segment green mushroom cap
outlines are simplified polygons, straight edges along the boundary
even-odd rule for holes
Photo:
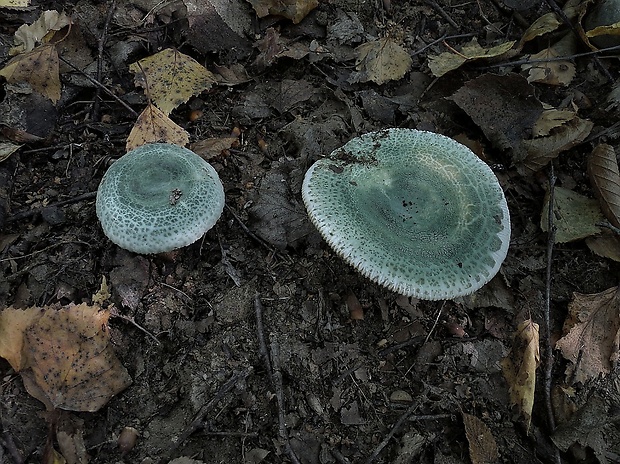
[[[104,175],[97,192],[96,211],[104,232],[112,242],[129,251],[145,254],[167,252],[193,243],[215,224],[223,211],[224,203],[224,190],[218,175],[212,166],[190,150],[177,145],[160,143],[142,145],[129,152],[113,164]]]
[[[469,294],[479,289],[496,274],[507,254],[510,236],[510,218],[504,194],[495,176],[489,167],[465,146],[445,136],[423,131],[394,128],[366,134],[354,139],[310,167],[304,178],[302,194],[310,219],[333,249],[368,278],[401,294],[429,300],[449,299]]]

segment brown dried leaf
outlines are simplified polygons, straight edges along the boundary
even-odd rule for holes
[[[604,232],[603,234],[592,236],[586,238],[586,244],[591,251],[600,256],[606,258],[611,259],[617,262],[620,262],[620,237],[611,232]]]
[[[564,324],[564,335],[556,344],[556,348],[560,350],[563,356],[572,363],[566,370],[567,377],[575,383],[583,383],[600,375],[607,375],[619,359],[620,327],[620,287],[614,287],[597,294],[586,294],[574,293],[573,301],[569,305],[569,314]]]
[[[558,29],[563,23],[556,15],[557,14],[551,12],[540,17],[530,25],[521,38],[520,45],[535,38]]]
[[[525,78],[517,74],[512,73],[505,75],[486,74],[467,82],[449,98],[471,117],[474,122],[481,128],[485,135],[496,147],[504,150],[520,146],[522,140],[531,136],[532,128],[542,113],[542,105],[535,95],[535,89]]]
[[[55,408],[78,411],[96,411],[106,404],[110,398],[124,389],[132,382],[129,375],[116,356],[110,343],[107,321],[110,315],[109,311],[103,311],[98,305],[71,305],[58,309],[48,307],[37,321],[25,331],[25,352],[36,384],[45,394]]]
[[[211,138],[198,141],[191,145],[191,149],[197,154],[207,161],[220,155],[224,151],[229,149],[235,143],[239,141],[238,137],[223,137],[221,138]]]
[[[58,408],[85,411],[95,411],[104,405],[110,397],[124,389],[131,381],[127,372],[114,355],[110,344],[107,323],[109,312],[100,310],[99,306],[71,305],[59,309],[52,307],[20,309],[7,308],[0,312],[0,353],[23,378],[25,387],[31,395],[45,403],[48,408]]]
[[[593,122],[576,117],[574,119],[556,129],[549,136],[536,138],[529,140],[524,140],[523,145],[526,155],[524,159],[514,161],[522,161],[518,168],[524,173],[528,173],[535,172],[541,169],[562,152],[568,150],[582,142],[589,134],[593,126]]]
[[[174,49],[170,48],[131,64],[128,69],[135,74],[135,84],[143,87],[153,102],[167,115],[175,108],[189,100],[189,98],[211,88],[216,81],[216,77],[209,71],[192,58]]]
[[[463,420],[467,439],[469,444],[469,451],[472,464],[491,464],[496,462],[499,456],[496,442],[488,426],[483,421],[476,417],[466,413],[462,413]]]
[[[147,143],[164,142],[185,146],[189,141],[189,133],[176,124],[153,104],[149,104],[139,116],[127,139],[126,150],[129,151]]]
[[[12,59],[5,67],[0,70],[0,76],[4,76],[9,83],[24,82],[28,82],[35,91],[44,96],[50,99],[53,103],[57,103],[60,98],[61,92],[61,86],[59,74],[59,60],[56,48],[53,44],[46,44],[38,47],[30,52],[19,55]]]
[[[523,65],[521,69],[529,71],[528,76],[528,82],[535,82],[560,86],[567,86],[572,80],[576,73],[576,68],[575,64],[568,60],[562,61],[556,59],[559,57],[569,56],[575,53],[576,49],[576,43],[573,34],[569,34],[552,46],[543,50],[536,54],[530,56],[530,60],[536,60],[536,62]]]
[[[428,65],[432,73],[436,77],[440,77],[448,72],[458,68],[467,62],[480,59],[498,57],[504,54],[510,50],[516,42],[512,41],[506,42],[490,48],[486,49],[479,45],[478,41],[474,38],[468,43],[464,45],[460,51],[455,51],[445,52],[435,56],[429,56],[429,60]]]
[[[595,195],[599,201],[603,212],[611,224],[620,228],[620,174],[615,152],[612,146],[605,144],[601,144],[595,147],[588,158],[588,173]]]
[[[281,16],[291,20],[296,24],[300,22],[311,11],[318,6],[318,0],[248,0],[252,5],[255,10],[258,17],[261,18],[271,14],[272,15]]]
[[[364,43],[356,48],[356,68],[358,72],[351,75],[349,79],[350,83],[371,81],[378,84],[382,84],[388,81],[401,79],[410,70],[412,63],[412,58],[405,49],[390,38],[380,38],[382,39]]]
[[[510,387],[511,404],[515,406],[523,418],[527,430],[529,430],[532,415],[536,378],[536,370],[540,362],[539,345],[539,325],[528,319],[519,324],[513,338],[512,348],[507,357],[503,359],[502,364],[503,373]]]
[[[24,310],[10,307],[0,311],[0,356],[8,361],[15,371],[19,372],[25,367],[26,361],[23,355],[24,337],[24,331],[38,319],[42,314],[41,308],[32,307]]]
[[[561,126],[569,122],[576,117],[576,112],[571,110],[561,110],[551,107],[546,107],[533,128],[533,136],[536,137],[545,136],[549,135],[552,130]]]

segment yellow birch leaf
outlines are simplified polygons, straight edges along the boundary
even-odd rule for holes
[[[528,431],[530,425],[534,400],[534,395],[536,380],[536,370],[540,362],[539,345],[539,325],[529,319],[520,323],[514,335],[512,347],[507,357],[503,359],[501,364],[504,375],[509,385],[511,404],[515,406],[521,415]]]
[[[185,146],[189,141],[189,133],[176,124],[166,115],[160,110],[152,104],[149,104],[139,116],[127,139],[126,150],[129,151],[147,143],[165,142]]]
[[[41,309],[34,307],[28,308],[24,310],[16,308],[10,307],[0,311],[0,356],[8,361],[15,371],[20,372],[25,366],[26,361],[23,356],[24,334],[25,329],[33,324],[42,314]]]
[[[129,375],[113,352],[107,323],[110,313],[101,309],[98,305],[71,304],[63,308],[46,307],[41,317],[25,331],[24,350],[28,359],[28,367],[38,388],[37,393],[43,392],[53,407],[67,410],[95,412],[106,404],[110,398],[124,389],[132,382]]]
[[[61,87],[59,73],[59,60],[56,48],[53,44],[46,44],[38,47],[28,53],[22,54],[15,57],[3,68],[0,71],[0,76],[4,76],[9,83],[28,82],[34,91],[48,98],[55,104],[60,99],[61,91]]]
[[[217,79],[213,74],[192,58],[174,49],[167,49],[129,65],[130,71],[135,74],[135,84],[144,88],[152,102],[167,116],[175,108],[189,100],[191,96],[199,94],[203,91],[210,89]]]

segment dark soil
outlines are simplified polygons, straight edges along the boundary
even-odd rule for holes
[[[513,330],[528,314],[543,327],[546,290],[551,294],[551,334],[558,339],[573,292],[596,293],[618,285],[619,263],[597,256],[582,241],[554,246],[550,285],[546,275],[548,239],[539,226],[549,169],[522,176],[505,150],[497,148],[449,97],[466,82],[487,73],[521,72],[517,66],[486,68],[488,61],[467,65],[436,80],[429,72],[426,56],[446,51],[440,37],[466,35],[447,42],[455,48],[477,36],[481,44],[519,39],[529,24],[550,10],[547,2],[535,2],[519,12],[498,1],[324,1],[299,24],[273,16],[254,21],[255,36],[233,48],[229,42],[209,48],[190,33],[184,18],[160,12],[143,24],[131,18],[144,17],[157,2],[115,2],[118,9],[104,28],[112,2],[87,0],[76,3],[44,2],[25,12],[2,11],[0,56],[7,59],[14,32],[21,24],[33,22],[46,9],[64,10],[81,29],[90,60],[103,65],[99,81],[139,114],[147,103],[127,64],[173,46],[207,66],[242,64],[251,78],[244,83],[216,86],[173,111],[171,118],[190,132],[192,142],[241,130],[239,144],[209,159],[223,180],[227,207],[217,225],[195,244],[164,256],[139,256],[119,248],[104,236],[95,214],[94,193],[108,165],[125,153],[125,142],[136,117],[73,70],[62,70],[63,95],[56,107],[23,94],[4,104],[34,114],[17,123],[3,119],[4,129],[17,127],[43,139],[27,142],[0,165],[0,308],[88,302],[106,276],[118,316],[110,319],[113,344],[134,383],[95,413],[63,412],[74,437],[82,435],[91,463],[164,463],[183,456],[177,463],[387,463],[492,463],[494,440],[501,463],[557,462],[543,394],[545,383],[539,379],[530,434],[510,405],[509,391],[499,363],[510,349]],[[513,223],[510,252],[499,275],[475,295],[453,301],[427,302],[399,296],[365,279],[330,250],[308,219],[299,193],[306,168],[356,135],[385,127],[408,127],[467,137],[495,170],[506,193]],[[535,85],[538,98],[558,105],[577,91],[591,103],[578,113],[596,124],[591,139],[570,149],[553,163],[559,184],[591,196],[584,159],[597,141],[616,144],[618,118],[617,110],[602,111],[620,69],[615,58],[598,60],[587,56],[576,59],[577,75],[568,86]],[[20,376],[0,358],[0,463],[42,463],[46,442],[59,449],[57,431],[49,431],[43,405],[26,392]],[[353,48],[373,37],[395,37],[413,57],[413,68],[402,78],[381,85],[346,81],[355,67]],[[579,430],[571,448],[561,452],[562,462],[620,462],[617,404],[595,415],[603,422]],[[281,56],[267,63],[255,60],[262,53],[251,45],[272,27],[290,43],[331,50],[331,55]],[[617,371],[577,390],[572,400],[576,411],[593,398],[617,401],[620,382]],[[359,20],[358,38],[346,41],[334,26],[345,12]],[[483,422],[493,435],[466,436],[464,423],[471,414]],[[137,443],[123,453],[116,440],[125,426],[137,429]],[[564,361],[555,353],[552,392],[566,386]],[[107,38],[99,56],[97,39]],[[122,48],[127,58],[114,59]]]

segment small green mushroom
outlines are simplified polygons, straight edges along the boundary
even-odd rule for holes
[[[366,134],[354,139],[310,167],[304,178],[302,194],[310,219],[333,249],[366,277],[401,294],[430,300],[449,299],[469,294],[479,289],[497,273],[507,253],[510,236],[510,218],[504,194],[492,170],[465,146],[445,136],[411,129],[389,129]]]
[[[218,175],[212,166],[190,150],[177,145],[160,143],[142,145],[127,153],[112,165],[104,175],[97,191],[96,212],[106,236],[117,245],[132,252],[147,254],[167,252],[193,243],[215,224],[223,211],[224,203],[224,190]]]

